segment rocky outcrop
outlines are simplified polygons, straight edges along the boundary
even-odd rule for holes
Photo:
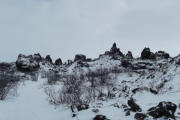
[[[171,102],[167,102],[163,101],[164,102],[160,102],[156,107],[153,107],[148,110],[148,114],[154,118],[159,118],[163,117],[172,118],[174,119],[175,118],[174,114],[176,110],[177,106],[177,105]]]
[[[126,58],[131,59],[133,59],[133,56],[131,51],[128,51],[127,55],[126,53]]]
[[[55,60],[55,65],[62,65],[62,61],[61,58],[57,58],[59,59]]]
[[[114,58],[115,60],[118,56],[123,57],[124,57],[123,53],[121,52],[119,48],[118,49],[115,42],[112,47],[108,53],[106,51],[106,54],[108,54]]]
[[[150,48],[144,48],[141,54],[141,59],[144,59],[142,60],[147,59],[155,59],[155,54],[150,51]]]
[[[76,56],[75,54],[75,58],[74,61],[86,61],[86,56],[81,54],[77,54]]]
[[[34,59],[36,58],[31,55],[28,56],[21,54],[18,56],[17,62],[16,60],[16,65],[17,69],[24,72],[28,72],[38,70],[40,67],[38,60]]]
[[[46,61],[52,64],[53,64],[53,62],[50,56],[51,55],[47,55],[45,59]]]
[[[164,51],[159,51],[155,53],[156,60],[157,59],[167,59],[171,56],[169,54]]]

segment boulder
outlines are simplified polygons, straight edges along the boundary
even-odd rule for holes
[[[126,58],[131,59],[133,59],[133,56],[131,51],[128,51],[127,55],[126,53]]]
[[[130,98],[132,99],[128,100],[128,104],[130,108],[131,111],[136,112],[141,112],[143,110],[139,107],[140,106],[136,104],[134,100],[135,99]]]
[[[75,54],[75,58],[74,61],[86,61],[86,56],[81,54],[77,54],[76,56]]]
[[[134,117],[136,120],[145,120],[146,117],[147,119],[147,115],[143,113],[136,113]]]
[[[160,102],[156,107],[153,107],[148,110],[148,114],[154,118],[159,118],[164,117],[171,118],[175,119],[174,113],[175,113],[177,106],[177,105],[171,102],[167,102],[163,101],[164,102]]]
[[[171,56],[169,54],[164,51],[159,51],[155,53],[155,57],[158,59],[167,59]]]
[[[59,59],[55,60],[55,65],[62,65],[62,61],[61,58],[57,58]]]
[[[37,70],[41,67],[40,66],[38,61],[34,59],[32,55],[28,56],[20,54],[18,57],[17,62],[16,60],[16,65],[17,69],[24,72],[28,72]]]
[[[53,64],[53,62],[50,56],[51,55],[47,55],[45,59],[46,61],[52,64]]]
[[[144,48],[141,54],[141,59],[155,59],[155,54],[150,51],[150,48]]]
[[[102,115],[97,115],[92,119],[95,120],[110,120],[105,117],[107,116]]]

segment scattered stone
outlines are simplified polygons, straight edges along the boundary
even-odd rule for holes
[[[99,112],[99,109],[92,109],[92,112],[97,113]]]
[[[156,94],[157,94],[159,93],[155,90],[151,88],[149,89],[151,93]]]
[[[140,106],[136,104],[134,100],[135,99],[130,98],[132,99],[128,100],[128,104],[130,108],[131,111],[136,112],[141,112],[143,110],[139,107]]]
[[[72,117],[76,117],[76,114],[73,114]]]
[[[148,110],[148,114],[154,118],[158,118],[163,117],[173,118],[174,119],[175,118],[174,114],[176,110],[177,106],[177,105],[171,102],[167,102],[163,101],[164,102],[160,102],[156,107],[153,107]]]
[[[125,115],[128,116],[130,116],[130,111],[128,110]]]
[[[145,120],[146,117],[147,119],[147,115],[143,113],[136,113],[134,117],[136,120]]]
[[[80,111],[85,110],[89,108],[89,105],[85,104],[82,104],[77,106],[77,110]]]

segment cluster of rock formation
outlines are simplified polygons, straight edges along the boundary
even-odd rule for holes
[[[43,61],[45,61],[49,63],[50,64],[58,66],[63,65],[61,58],[58,58],[53,64],[53,61],[50,56],[51,55],[48,55],[44,58],[39,54],[30,55],[28,56],[21,54],[20,54],[16,62],[16,67],[17,65],[18,70],[23,71],[34,71],[39,69],[40,67],[39,63]],[[109,56],[113,59],[117,60],[121,60],[122,62],[122,66],[125,67],[132,67],[131,61],[133,58],[132,52],[130,51],[128,51],[128,53],[126,55],[122,53],[118,47],[117,47],[116,43],[114,43],[110,50],[111,51],[106,51],[104,55],[108,55]],[[166,59],[170,58],[169,54],[163,51],[159,51],[155,53],[151,52],[150,49],[151,48],[144,48],[141,54],[141,55],[140,59],[145,60],[153,60],[162,59]],[[89,62],[93,60],[89,58],[86,58],[86,56],[82,54],[76,54],[74,60],[75,61],[69,60],[64,64],[70,65],[74,62],[77,62],[79,66],[83,66],[88,67],[87,63],[83,63],[85,62]],[[136,69],[135,67],[134,69]]]

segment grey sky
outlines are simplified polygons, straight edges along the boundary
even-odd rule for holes
[[[100,53],[104,53],[104,51],[109,50],[114,41],[116,42],[121,51],[125,53],[129,50],[131,50],[135,56],[139,56],[141,51],[145,46],[149,47],[153,50],[151,51],[162,50],[168,51],[173,56],[180,53],[180,4],[180,0],[13,0],[0,0],[0,61],[15,61],[19,53],[30,54],[40,52],[43,56],[50,54],[54,60],[59,57],[64,60],[69,59],[73,59],[76,53],[81,53],[93,58],[97,57]]]

